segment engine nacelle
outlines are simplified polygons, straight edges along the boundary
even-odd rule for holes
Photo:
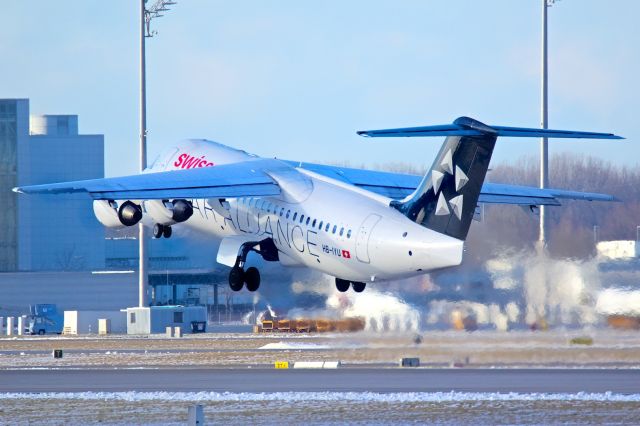
[[[143,215],[141,207],[131,201],[126,201],[121,204],[118,210],[118,217],[121,223],[126,226],[132,226],[136,224],[141,220]]]
[[[155,223],[168,226],[188,220],[193,214],[193,207],[189,201],[181,199],[171,201],[165,200],[149,200],[144,202],[145,209],[147,213],[153,219]]]
[[[112,200],[95,200],[93,203],[93,207],[94,213],[99,222],[103,224],[105,227],[114,228],[121,228],[124,226],[132,226],[138,223],[142,218],[142,211],[140,206],[130,201],[125,201],[119,204]]]

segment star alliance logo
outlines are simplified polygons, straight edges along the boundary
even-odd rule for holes
[[[452,156],[452,151],[448,150],[440,163],[441,171],[433,169],[431,172],[432,183],[434,194],[439,197],[436,205],[435,214],[439,216],[450,215],[452,210],[458,219],[461,220],[464,202],[464,198],[460,191],[469,181],[468,176],[455,164],[455,174]],[[455,180],[455,190],[459,194],[447,201],[442,192],[438,195],[442,182],[446,174],[453,175]]]

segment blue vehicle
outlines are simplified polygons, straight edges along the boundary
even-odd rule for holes
[[[27,323],[27,332],[32,335],[39,334],[37,335],[52,334],[61,334],[63,327],[63,316],[58,312],[55,304],[38,304],[34,305],[30,305],[30,314]]]

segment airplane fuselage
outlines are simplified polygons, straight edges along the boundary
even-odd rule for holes
[[[463,241],[440,234],[417,224],[389,206],[391,199],[300,168],[295,168],[296,173],[289,173],[287,169],[295,169],[283,162],[283,168],[271,174],[284,191],[280,196],[235,198],[223,201],[200,199],[190,200],[194,209],[194,215],[182,225],[222,240],[223,246],[226,239],[234,241],[259,241],[270,237],[278,251],[280,263],[285,266],[305,266],[346,280],[364,282],[402,278],[423,274],[427,271],[459,264],[462,259]],[[188,142],[186,147],[177,147],[150,168],[150,172],[172,170],[187,167],[210,167],[235,161],[246,161],[256,157],[218,144],[203,141],[199,143]],[[235,256],[225,258],[222,247],[217,260],[231,266]]]

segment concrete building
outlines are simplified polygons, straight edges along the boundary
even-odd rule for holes
[[[90,205],[91,200],[85,195],[42,196],[20,196],[10,191],[15,186],[104,177],[104,135],[82,135],[78,133],[78,117],[74,115],[53,115],[29,116],[29,99],[0,99],[0,203],[3,207],[0,211],[0,271],[79,270],[104,267],[105,252],[104,229],[94,218]]]
[[[106,231],[94,216],[91,197],[84,195],[21,195],[10,191],[16,186],[98,178],[104,177],[104,135],[81,135],[78,130],[78,115],[29,115],[29,99],[0,99],[0,216],[0,315],[17,315],[29,312],[29,305],[39,303],[56,303],[60,310],[112,310],[135,305],[137,301],[137,278],[138,260],[137,227]],[[148,246],[151,288],[150,303],[160,305],[175,303],[190,305],[206,305],[214,318],[231,320],[252,307],[253,297],[231,294],[226,284],[227,272],[216,267],[217,241],[202,238],[188,230],[176,229],[171,239],[149,239]]]

